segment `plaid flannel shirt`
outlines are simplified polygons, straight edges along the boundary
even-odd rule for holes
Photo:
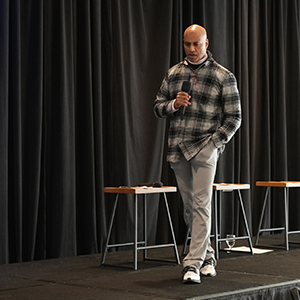
[[[167,161],[175,163],[178,162],[182,153],[187,160],[193,158],[211,139],[215,145],[221,152],[240,126],[241,122],[241,107],[239,94],[236,80],[233,74],[215,61],[212,57],[211,53],[207,51],[209,58],[194,71],[189,65],[186,59],[169,69],[162,83],[153,105],[154,114],[159,118],[170,118],[170,123],[168,139],[168,146]],[[172,104],[178,92],[182,91],[182,82],[188,80],[191,82],[191,105],[186,108],[184,115],[182,115],[182,109],[174,112]]]

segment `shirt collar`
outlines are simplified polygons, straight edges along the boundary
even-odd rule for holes
[[[208,56],[207,52],[204,57],[199,61],[196,63],[194,63],[190,61],[187,59],[185,60],[187,60],[189,64],[193,65],[198,66],[204,62],[208,57]]]

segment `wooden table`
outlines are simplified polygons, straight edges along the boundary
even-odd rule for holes
[[[174,249],[176,262],[180,264],[176,241],[167,200],[166,193],[172,192],[176,192],[178,188],[171,186],[164,186],[159,188],[151,187],[104,187],[104,193],[112,193],[116,194],[114,205],[109,227],[106,244],[104,251],[103,250],[102,264],[104,263],[107,253],[108,249],[114,247],[128,246],[133,245],[134,247],[133,254],[134,252],[134,269],[137,270],[137,254],[138,250],[144,250],[144,259],[147,259],[147,249],[159,248],[166,247],[173,247]],[[163,193],[165,205],[166,209],[171,232],[173,241],[174,242],[170,244],[152,245],[148,245],[147,240],[147,215],[146,194],[154,194],[156,193]],[[109,244],[112,229],[119,197],[120,194],[133,194],[134,204],[134,242],[115,244]],[[144,195],[143,200],[144,198],[144,241],[138,241],[138,202],[139,198],[138,195]]]
[[[291,233],[292,234],[300,233],[300,230],[294,231],[290,231],[289,228],[289,188],[296,187],[300,187],[300,181],[257,181],[255,186],[266,187],[266,189],[263,206],[262,210],[255,244],[257,245],[258,243],[260,233],[268,231],[284,231],[285,241],[285,249],[289,251],[289,241],[288,237]],[[269,198],[268,195],[271,187],[275,188],[276,187],[280,187],[284,189],[284,212],[285,222],[283,227],[269,228],[262,229],[261,227],[265,212],[266,204]]]

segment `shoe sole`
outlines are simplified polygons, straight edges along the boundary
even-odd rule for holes
[[[218,274],[216,273],[210,274],[212,273],[207,274],[199,273],[203,276],[208,277],[214,277]]]
[[[183,283],[186,284],[198,284],[202,282],[199,280],[193,280],[189,278],[187,280],[183,280]]]

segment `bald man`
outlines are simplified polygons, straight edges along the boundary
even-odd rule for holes
[[[154,102],[153,108],[155,115],[159,118],[170,118],[167,160],[174,171],[184,207],[184,219],[191,232],[191,240],[188,254],[183,260],[183,283],[201,283],[200,275],[216,277],[216,261],[210,240],[211,226],[211,210],[212,188],[219,156],[240,126],[241,122],[241,111],[240,98],[235,77],[232,73],[214,60],[211,53],[207,49],[209,44],[205,28],[196,24],[186,28],[183,37],[183,43],[186,56],[184,60],[169,69],[162,83]]]

